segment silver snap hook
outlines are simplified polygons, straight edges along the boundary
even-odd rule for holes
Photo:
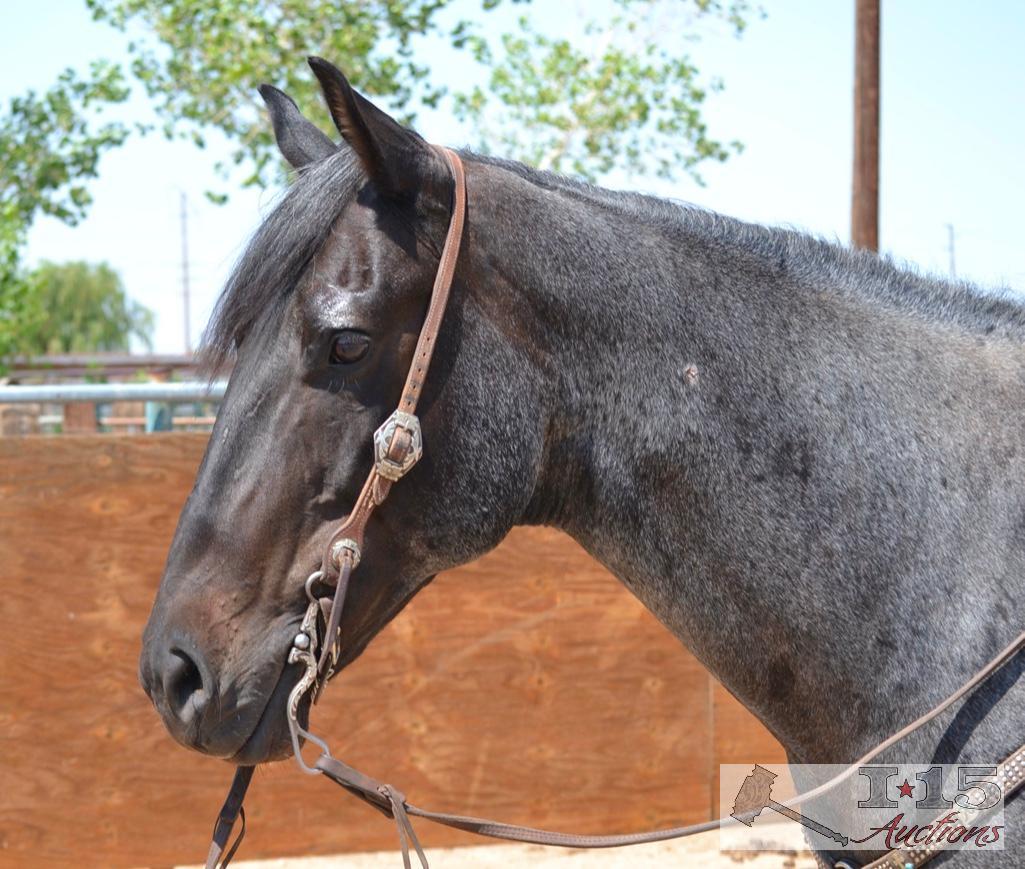
[[[323,578],[323,570],[319,569],[312,572],[305,582],[305,589],[308,601],[312,603],[317,601],[318,599],[313,592],[313,586]]]

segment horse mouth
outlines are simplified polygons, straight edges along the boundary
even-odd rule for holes
[[[294,753],[287,717],[288,696],[303,674],[304,663],[282,665],[274,686],[252,731],[235,754],[225,758],[228,762],[238,766],[250,766],[287,759]],[[376,630],[361,631],[352,641],[342,648],[334,669],[334,677],[360,656],[374,636]],[[298,719],[301,728],[308,729],[312,700],[312,692],[308,692],[300,700],[298,707]],[[297,625],[288,636],[293,636],[298,629]]]
[[[254,728],[237,752],[226,759],[229,763],[239,766],[252,766],[262,763],[287,759],[293,752],[286,711],[289,694],[301,675],[302,665],[285,665],[282,669]],[[299,703],[299,719],[301,726],[306,727],[309,718],[310,698],[308,694]]]

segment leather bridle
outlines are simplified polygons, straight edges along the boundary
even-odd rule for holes
[[[465,175],[460,157],[448,149],[437,148],[448,164],[454,178],[454,203],[428,308],[397,408],[374,434],[374,463],[350,514],[331,537],[323,557],[320,581],[337,574],[335,591],[326,614],[327,626],[324,635],[331,642],[325,642],[318,664],[318,671],[323,682],[330,674],[330,667],[337,663],[339,625],[350,575],[359,564],[366,526],[376,507],[384,501],[394,483],[400,479],[415,465],[422,455],[422,434],[416,411],[426,378],[449,296],[460,249],[466,210]]]
[[[427,811],[410,803],[400,791],[361,773],[330,754],[327,744],[300,725],[300,704],[308,693],[315,702],[337,663],[339,651],[339,627],[350,578],[359,564],[367,522],[398,480],[408,472],[422,455],[422,434],[416,412],[454,277],[466,214],[465,176],[459,156],[447,148],[436,148],[451,170],[454,182],[453,208],[429,305],[398,406],[374,434],[374,463],[350,514],[331,536],[320,567],[306,582],[308,608],[288,656],[289,663],[302,663],[306,670],[289,695],[286,710],[296,761],[305,772],[324,775],[396,821],[405,869],[410,869],[409,845],[413,846],[424,869],[429,865],[409,819],[414,816],[476,834],[521,842],[579,848],[604,848],[661,841],[718,829],[723,819],[645,833],[593,836],[554,832],[464,816]],[[1025,646],[1025,632],[944,701],[861,757],[829,782],[787,801],[788,807],[828,792],[872,760],[964,698]],[[240,844],[246,830],[243,802],[255,767],[239,767],[215,825],[206,868],[227,867]],[[920,867],[938,852],[938,848],[897,849],[866,865],[864,869]],[[1002,786],[1005,799],[1025,785],[1025,745],[1005,759],[994,779]],[[303,739],[318,746],[322,753],[311,767],[301,754]],[[237,818],[243,822],[233,845],[226,847]],[[321,596],[316,592],[334,584],[333,594]]]

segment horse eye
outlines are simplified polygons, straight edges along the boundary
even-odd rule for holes
[[[330,360],[331,364],[351,364],[357,362],[363,358],[369,350],[370,340],[368,336],[359,332],[350,330],[339,333],[333,337],[331,345]]]

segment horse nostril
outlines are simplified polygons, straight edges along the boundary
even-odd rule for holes
[[[172,712],[183,724],[188,724],[199,717],[207,704],[209,696],[205,686],[201,670],[189,655],[181,649],[172,648],[165,666],[163,685],[165,697]]]

